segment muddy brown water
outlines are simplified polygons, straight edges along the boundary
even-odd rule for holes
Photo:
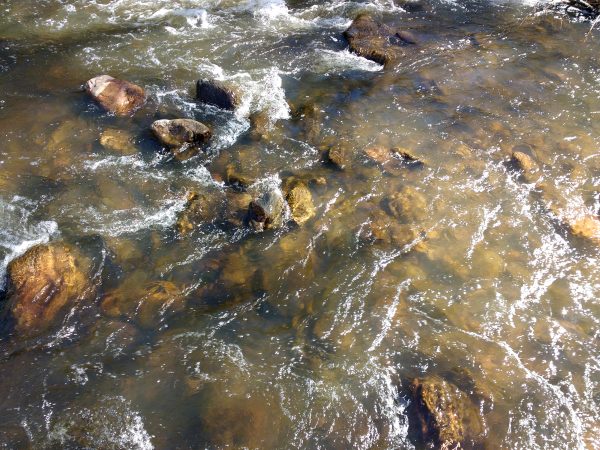
[[[560,214],[584,210],[593,215],[600,211],[598,31],[561,15],[537,15],[532,4],[479,2],[325,1],[4,0],[0,7],[0,268],[37,243],[63,240],[76,245],[93,259],[97,297],[79,306],[51,331],[27,340],[4,326],[0,349],[0,445],[4,448],[425,448],[411,424],[409,384],[414,377],[440,376],[466,392],[478,408],[484,430],[480,441],[464,443],[466,448],[587,449],[600,448],[600,271],[595,243],[571,236],[561,225]],[[317,214],[300,228],[288,222],[282,229],[260,233],[207,221],[181,236],[175,226],[189,190],[220,200],[232,189],[222,183],[222,170],[229,163],[261,185],[277,188],[291,175],[319,181],[309,184]],[[384,68],[347,52],[342,33],[359,12],[369,12],[384,23],[412,31],[419,40],[395,66]],[[131,117],[115,117],[104,112],[80,90],[84,81],[103,72],[137,83],[149,92],[148,104]],[[154,119],[190,117],[211,125],[215,134],[205,153],[180,159],[163,150],[148,130]],[[234,115],[194,102],[194,82],[199,78],[220,78],[240,87],[242,108]],[[410,148],[426,165],[382,168],[365,157],[364,150],[376,146]],[[525,180],[506,163],[515,149],[531,156],[540,170],[538,184]],[[134,147],[121,152],[101,146],[100,134],[112,128],[132,135]],[[420,231],[409,240],[396,228],[395,199],[409,198],[409,222]],[[326,163],[324,153],[332,145],[344,146],[349,161],[343,171]],[[249,116],[261,111],[273,126],[268,136],[259,140],[252,132]],[[112,294],[126,300],[134,313],[120,315],[98,305]],[[139,311],[140,298],[164,299],[168,305]],[[224,204],[216,200],[215,215]]]

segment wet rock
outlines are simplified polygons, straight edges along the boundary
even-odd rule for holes
[[[144,104],[146,98],[145,91],[140,87],[130,82],[114,78],[108,75],[102,75],[86,81],[86,92],[90,95],[107,111],[120,115],[129,115]]]
[[[242,174],[237,170],[235,165],[229,164],[226,169],[226,180],[227,184],[241,190],[244,190],[254,183],[255,179],[251,177]]]
[[[339,169],[342,170],[348,167],[350,164],[349,152],[347,150],[345,146],[337,144],[330,148],[327,153],[327,161],[332,164]]]
[[[196,85],[197,89],[196,97],[200,102],[212,105],[222,109],[233,111],[239,106],[240,100],[238,93],[231,87],[220,81],[214,80],[198,80]]]
[[[390,149],[380,146],[376,146],[365,149],[364,153],[370,160],[380,165],[385,170],[393,174],[399,173],[398,171],[404,167],[413,166],[421,166],[425,164],[413,151],[404,148],[396,147]]]
[[[184,294],[174,283],[167,281],[157,281],[143,284],[139,284],[134,275],[132,278],[125,281],[122,286],[105,295],[101,303],[101,310],[109,317],[136,320],[140,326],[147,328],[153,328],[160,324],[166,316],[182,311],[185,307],[186,300]]]
[[[281,413],[274,404],[263,399],[251,397],[245,398],[225,396],[221,394],[209,401],[205,402],[205,407],[201,414],[201,424],[203,433],[207,436],[209,443],[208,448],[272,448],[277,440],[279,424],[277,417],[281,417]]]
[[[286,197],[291,213],[291,217],[298,225],[302,225],[313,217],[316,212],[311,193],[305,183],[301,182],[296,182],[290,187]]]
[[[185,144],[189,144],[193,146],[197,146],[203,144],[210,138],[212,133],[208,127],[200,122],[190,119],[177,119],[173,120],[159,120],[154,122],[151,126],[152,131],[162,144],[169,147],[180,147]]]
[[[250,194],[243,192],[228,192],[226,195],[226,203],[225,220],[230,226],[237,227],[243,226],[247,219],[248,215],[249,206],[252,201],[252,197]]]
[[[404,31],[396,31],[389,27],[376,21],[369,14],[360,14],[352,23],[348,29],[344,32],[344,36],[349,44],[350,50],[358,55],[383,65],[386,65],[392,62],[398,57],[400,48],[402,46],[416,43],[416,39],[410,32]]]
[[[273,124],[271,123],[269,115],[267,111],[262,111],[254,113],[250,116],[251,130],[250,134],[253,140],[267,139],[270,137],[273,126]]]
[[[589,214],[583,214],[573,217],[567,217],[565,220],[565,224],[571,234],[577,237],[585,239],[594,244],[600,245],[600,219],[599,217]]]
[[[389,196],[383,200],[383,206],[387,213],[398,220],[402,223],[409,223],[423,220],[427,214],[427,204],[424,196],[413,188],[408,186],[400,188],[400,191]]]
[[[183,235],[192,231],[198,224],[210,222],[216,219],[218,214],[218,207],[214,198],[212,199],[205,195],[202,195],[196,192],[189,192],[187,195],[187,202],[185,208],[179,215],[177,219],[176,225],[179,233]]]
[[[410,406],[412,415],[415,419],[417,429],[417,433],[422,441],[431,443],[437,448],[446,449],[459,448],[469,441],[477,441],[481,436],[483,429],[482,424],[477,407],[464,392],[454,385],[435,375],[424,379],[414,379],[410,386],[412,401]]]
[[[285,211],[285,201],[280,191],[275,189],[270,189],[251,202],[249,208],[249,221],[251,226],[257,231],[261,231],[269,229],[275,229],[281,227],[283,223]]]
[[[112,129],[107,129],[100,136],[100,144],[107,150],[127,155],[137,153],[137,150],[133,142],[134,140],[133,136],[128,132],[124,130]]]
[[[512,153],[510,161],[515,168],[521,171],[526,172],[531,172],[536,168],[535,164],[530,156],[520,151],[516,151]]]
[[[78,250],[64,243],[54,243],[45,245],[38,245],[30,249],[24,254],[10,263],[8,267],[8,295],[10,312],[15,320],[15,330],[25,335],[33,335],[46,330],[52,325],[71,307],[75,306],[78,302],[91,297],[93,289],[89,279],[89,274],[92,261],[80,254]]]

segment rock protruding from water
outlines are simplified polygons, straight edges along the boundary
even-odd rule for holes
[[[315,208],[311,192],[306,184],[303,182],[298,181],[298,182],[293,183],[289,190],[286,198],[290,209],[292,219],[296,224],[301,225],[311,219],[315,214]]]
[[[446,449],[461,448],[464,443],[468,441],[472,442],[479,439],[483,430],[478,408],[464,392],[454,385],[436,376],[432,376],[422,379],[414,379],[410,386],[410,390],[412,398],[411,409],[416,421],[417,433],[424,442],[432,443],[435,448]]]
[[[147,98],[144,89],[128,81],[117,79],[108,75],[102,75],[86,81],[86,92],[94,98],[104,109],[117,115],[129,115],[142,106]]]
[[[281,193],[278,189],[270,189],[251,202],[249,208],[249,224],[257,231],[280,228],[282,226],[286,209],[285,206],[285,201]]]
[[[348,42],[351,51],[357,55],[373,61],[379,64],[387,65],[395,60],[398,55],[398,51],[402,45],[416,44],[416,40],[409,31],[397,31],[387,26],[376,21],[373,17],[368,14],[360,14],[352,23],[348,29],[344,32],[344,36]]]
[[[198,146],[208,141],[212,134],[210,129],[202,123],[191,119],[180,119],[168,120],[164,119],[155,121],[151,126],[152,131],[162,144],[169,147],[177,148],[187,144],[194,146]]]
[[[201,80],[203,79],[197,81],[197,92],[196,97],[200,102],[212,105],[225,110],[234,111],[239,106],[240,98],[235,89],[218,80]]]
[[[92,261],[80,254],[78,250],[64,243],[53,243],[45,245],[38,245],[30,249],[24,254],[10,263],[8,267],[8,295],[10,312],[15,321],[15,329],[18,333],[29,336],[48,330],[65,311],[81,300],[90,296],[93,290],[89,276]]]

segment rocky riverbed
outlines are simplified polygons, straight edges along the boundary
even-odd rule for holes
[[[600,447],[600,268],[600,199],[598,31],[593,27],[597,4],[563,3],[412,1],[154,0],[7,0],[0,16],[0,433],[0,448],[168,449],[173,448],[463,448],[592,449]]]

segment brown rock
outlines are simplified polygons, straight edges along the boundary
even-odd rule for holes
[[[197,80],[197,92],[196,97],[200,102],[216,106],[222,109],[233,111],[239,106],[240,100],[239,96],[235,89],[220,81],[214,80]]]
[[[88,258],[84,257],[75,249],[63,243],[54,243],[46,245],[39,245],[30,249],[23,255],[11,262],[8,267],[8,277],[9,285],[8,294],[10,310],[16,321],[15,330],[26,335],[33,335],[46,330],[69,308],[75,305],[80,301],[91,296],[93,289],[89,279],[89,273],[91,266],[91,262]]]
[[[192,231],[198,224],[210,222],[218,218],[219,205],[217,204],[222,200],[215,196],[203,195],[192,191],[187,194],[187,202],[185,208],[179,215],[176,223],[179,233],[183,235]]]
[[[427,212],[427,206],[425,198],[422,194],[411,187],[405,186],[398,192],[387,197],[383,202],[384,209],[393,217],[404,223],[416,222],[425,219]]]
[[[115,129],[107,129],[100,136],[100,143],[105,149],[127,155],[133,154],[137,152],[137,150],[133,142],[133,136],[129,133],[127,131]]]
[[[127,81],[117,79],[107,75],[102,75],[86,81],[86,92],[93,97],[103,108],[118,115],[129,115],[144,104],[146,98],[144,90],[140,87]]]
[[[531,157],[524,153],[519,151],[512,152],[511,162],[517,169],[527,173],[532,171],[536,168],[535,164],[531,158]]]
[[[358,55],[383,65],[393,62],[398,57],[401,46],[415,44],[416,40],[410,32],[404,31],[397,32],[391,28],[376,21],[369,14],[360,14],[352,23],[348,29],[344,32],[344,36],[347,40],[349,44],[350,50]]]
[[[244,225],[248,215],[249,206],[252,200],[252,196],[250,194],[242,192],[228,192],[227,195],[226,205],[225,220],[229,225],[236,227],[240,227]]]
[[[445,449],[460,448],[466,440],[476,440],[480,438],[483,430],[482,424],[477,407],[466,394],[455,386],[436,376],[423,379],[414,379],[410,386],[412,398],[411,410],[416,419],[419,434],[424,441],[431,442],[438,448]]]
[[[290,208],[292,220],[294,220],[300,226],[315,216],[315,207],[313,202],[312,195],[305,183],[301,182],[296,182],[289,190],[286,198]]]
[[[208,127],[200,122],[190,119],[177,119],[173,120],[159,120],[154,122],[151,126],[151,128],[157,138],[165,145],[171,147],[180,147],[185,144],[189,144],[193,146],[201,145],[210,138],[212,133]]]
[[[600,219],[596,216],[588,214],[584,214],[574,218],[569,218],[566,220],[566,224],[571,234],[578,237],[585,239],[597,245],[600,245]]]
[[[181,290],[172,282],[164,281],[154,281],[141,286],[134,283],[125,283],[120,287],[106,295],[101,302],[101,308],[105,315],[116,318],[135,320],[143,327],[152,328],[159,324],[166,314],[171,314],[181,311],[185,306],[185,297]]]
[[[348,153],[345,146],[339,144],[330,148],[327,154],[327,160],[332,164],[338,168],[342,170],[349,166],[349,158]]]

